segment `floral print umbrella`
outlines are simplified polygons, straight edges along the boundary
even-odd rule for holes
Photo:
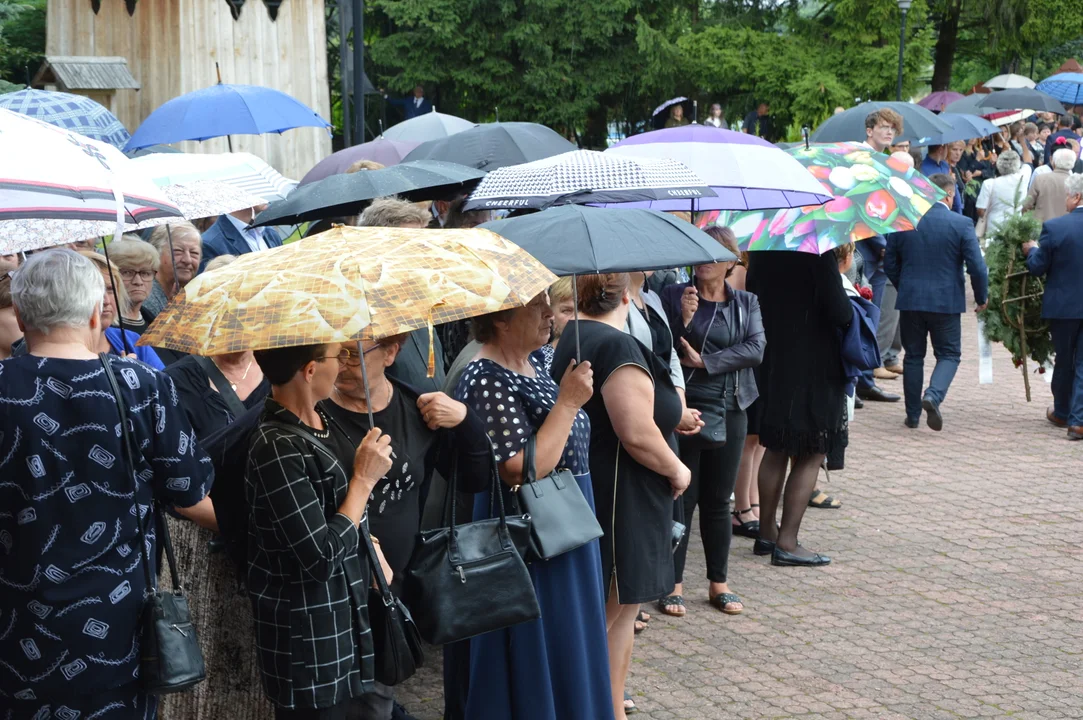
[[[877,235],[914,229],[920,218],[945,194],[921,173],[880,153],[862,143],[831,143],[795,147],[787,150],[818,179],[833,199],[825,204],[777,210],[741,211],[714,211],[697,214],[696,224],[702,228],[711,225],[727,226],[734,232],[742,251],[786,250],[821,254],[836,247]]]

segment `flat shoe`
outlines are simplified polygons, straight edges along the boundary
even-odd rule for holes
[[[758,538],[757,538],[753,546],[753,553],[758,556],[771,555],[775,548],[776,542]]]
[[[781,566],[814,567],[827,565],[831,563],[831,558],[827,556],[819,554],[815,554],[810,557],[802,556],[782,550],[776,546],[773,551],[772,556],[772,565]]]
[[[676,607],[685,608],[685,603],[682,596],[678,595],[672,595],[663,598],[657,601],[657,608],[664,614],[674,617],[682,618],[686,616],[687,612],[678,613],[670,609]]]
[[[740,597],[735,593],[719,593],[710,599],[710,604],[718,609],[725,614],[730,615],[740,615],[743,611],[743,603]],[[729,610],[725,607],[731,604],[741,604],[742,608],[738,610]]]

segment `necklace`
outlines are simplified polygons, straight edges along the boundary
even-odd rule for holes
[[[244,381],[247,377],[249,371],[254,361],[254,358],[249,361],[240,379],[234,383],[226,374],[224,369],[215,361],[215,364],[226,378],[229,383],[232,390],[236,392],[239,383]]]

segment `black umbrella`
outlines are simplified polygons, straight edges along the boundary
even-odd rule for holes
[[[335,175],[294,189],[286,199],[272,203],[256,217],[252,225],[295,224],[312,220],[358,214],[369,201],[377,198],[396,195],[409,201],[447,199],[473,187],[486,174],[477,170],[453,163],[433,161],[417,161],[399,164],[385,169]]]
[[[939,120],[935,114],[916,104],[901,102],[866,102],[831,117],[822,124],[811,134],[810,141],[818,143],[843,142],[866,142],[865,119],[871,113],[884,108],[892,109],[902,116],[904,123],[903,133],[896,137],[896,141],[916,141],[922,138],[942,134],[951,131],[951,126]]]
[[[737,260],[736,256],[717,241],[692,224],[662,212],[643,209],[596,208],[578,205],[566,205],[527,215],[485,223],[479,227],[491,230],[523,248],[558,276],[653,270]],[[577,359],[578,353],[578,328],[576,324]]]
[[[456,163],[488,172],[502,167],[530,162],[575,150],[576,146],[548,127],[536,123],[522,122],[498,122],[479,125],[449,137],[432,140],[423,143],[404,156],[404,162],[419,160],[436,160]]]
[[[996,111],[1024,109],[1064,114],[1064,106],[1060,100],[1044,92],[1030,88],[1013,88],[982,95],[976,106],[981,112],[976,114],[988,114]]]
[[[981,115],[990,111],[984,111],[979,109],[978,105],[987,95],[978,93],[974,93],[949,104],[944,107],[942,112],[955,114]]]

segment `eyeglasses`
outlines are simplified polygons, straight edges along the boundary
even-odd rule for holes
[[[361,363],[360,357],[356,351],[348,348],[342,348],[337,358],[341,364],[352,367],[358,367]],[[382,347],[379,343],[364,351],[363,356]]]
[[[122,279],[129,281],[133,279],[138,275],[143,281],[148,282],[154,277],[155,273],[151,270],[141,270],[121,269],[120,272]]]

